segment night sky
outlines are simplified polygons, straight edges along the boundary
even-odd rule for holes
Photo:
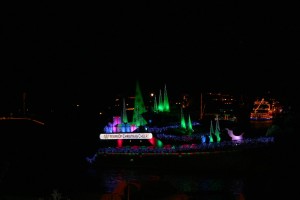
[[[85,102],[101,103],[103,99],[117,94],[134,92],[136,80],[140,80],[142,89],[161,89],[166,83],[170,91],[197,93],[202,90],[225,90],[247,93],[261,93],[270,90],[280,95],[286,95],[290,98],[297,87],[297,69],[300,63],[299,56],[299,27],[296,6],[285,4],[262,2],[238,3],[234,1],[212,1],[195,4],[178,1],[168,1],[161,4],[118,2],[90,4],[86,3],[76,4],[76,2],[55,4],[13,5],[2,11],[1,34],[1,46],[2,50],[0,87],[2,91],[2,103],[14,101],[24,91],[36,99],[35,102],[43,102],[80,99]]]

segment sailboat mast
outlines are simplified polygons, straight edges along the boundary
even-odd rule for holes
[[[204,119],[203,118],[203,100],[202,97],[203,99],[202,94],[201,92],[200,101],[200,120]]]

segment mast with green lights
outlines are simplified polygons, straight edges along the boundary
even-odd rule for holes
[[[159,95],[158,110],[159,112],[163,112],[164,110],[164,103],[163,103],[161,90],[159,90]]]
[[[213,138],[214,132],[214,130],[212,121],[211,119],[210,128],[209,141],[210,143],[214,142]]]
[[[123,102],[122,115],[122,119],[121,117],[122,123],[128,123],[128,120],[126,110],[125,100],[123,97]]]
[[[193,131],[191,119],[189,114],[188,121],[188,128],[187,126],[188,130],[189,131]]]
[[[158,112],[158,107],[157,103],[156,96],[154,96],[154,110],[152,111],[157,112]]]
[[[186,129],[186,124],[183,112],[182,107],[181,109],[181,128]]]
[[[136,89],[134,105],[133,118],[132,123],[136,125],[137,126],[143,126],[147,124],[146,120],[143,118],[142,114],[146,112],[147,111],[145,107],[142,95],[139,84],[138,80],[136,83]]]
[[[164,91],[164,95],[163,110],[165,112],[170,112],[170,108],[169,103],[167,92],[166,86],[165,84]]]
[[[220,134],[221,134],[220,128],[218,114],[216,117],[216,122],[215,133],[214,134],[216,135],[217,141],[218,142],[222,141],[221,140]]]

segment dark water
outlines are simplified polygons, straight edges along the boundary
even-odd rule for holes
[[[137,181],[141,182],[156,179],[166,182],[174,187],[178,191],[186,194],[193,199],[224,199],[234,199],[241,195],[248,199],[271,199],[279,195],[284,195],[288,196],[295,192],[286,187],[294,188],[293,185],[295,180],[287,172],[267,174],[266,175],[249,173],[242,174],[214,176],[210,174],[206,175],[205,172],[189,171],[158,170],[140,169],[122,169],[122,167],[107,169],[101,169],[71,170],[53,169],[49,169],[45,168],[32,170],[23,168],[23,170],[11,169],[13,171],[8,175],[10,180],[5,180],[1,188],[1,193],[23,196],[45,197],[50,195],[54,189],[55,189],[72,199],[85,199],[89,196],[93,195],[94,199],[98,199],[103,194],[113,192],[114,190],[121,181]]]
[[[75,142],[68,142],[68,137],[62,137],[60,143],[50,139],[47,143],[33,142],[38,138],[43,139],[45,135],[41,137],[41,133],[51,136],[56,129],[50,131],[38,128],[29,128],[27,126],[11,131],[10,134],[17,134],[16,132],[28,133],[30,129],[32,134],[28,134],[20,140],[15,141],[16,137],[9,137],[10,145],[1,149],[7,153],[2,153],[4,159],[1,163],[0,199],[14,199],[8,197],[15,196],[21,199],[21,197],[44,198],[49,198],[53,190],[57,190],[70,199],[100,199],[102,194],[113,192],[116,186],[122,181],[137,181],[142,182],[154,180],[159,180],[173,187],[179,192],[186,194],[192,199],[210,199],[214,200],[221,199],[272,199],[280,195],[287,197],[293,194],[295,170],[290,169],[286,170],[287,163],[282,163],[279,159],[278,164],[271,166],[270,173],[257,173],[250,170],[240,174],[230,174],[222,173],[222,168],[215,174],[192,168],[194,170],[189,170],[189,165],[182,169],[178,166],[174,166],[170,169],[138,168],[130,168],[119,166],[115,168],[98,168],[90,167],[85,161],[85,157],[93,151],[87,150]],[[269,125],[260,122],[251,124],[248,135],[258,136],[265,133]],[[7,132],[8,128],[1,131]],[[23,131],[25,127],[28,131]]]
[[[94,170],[93,175],[96,179],[101,180],[99,183],[105,192],[113,192],[118,183],[123,180],[130,181],[134,180],[143,181],[152,180],[153,178],[157,178],[170,184],[180,192],[182,192],[193,198],[217,199],[234,199],[240,195],[248,195],[249,191],[253,195],[258,195],[256,193],[260,193],[261,195],[265,195],[271,192],[268,187],[272,181],[272,180],[266,177],[255,177],[256,181],[252,178],[243,175],[230,177],[225,175],[223,176],[207,176],[204,174],[199,175],[196,171],[192,172],[184,172],[178,173],[167,171],[160,171],[138,170],[122,169],[117,170],[113,169],[108,169],[99,173]],[[260,183],[254,183],[259,180]]]

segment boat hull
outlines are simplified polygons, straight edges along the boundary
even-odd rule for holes
[[[164,170],[177,170],[182,171],[193,170],[199,170],[208,173],[214,174],[219,172],[222,174],[226,171],[232,173],[247,171],[262,172],[269,169],[272,164],[272,157],[274,149],[272,145],[268,146],[254,148],[234,150],[203,152],[196,151],[171,153],[126,153],[98,154],[97,159],[93,166],[100,168],[136,168]]]

